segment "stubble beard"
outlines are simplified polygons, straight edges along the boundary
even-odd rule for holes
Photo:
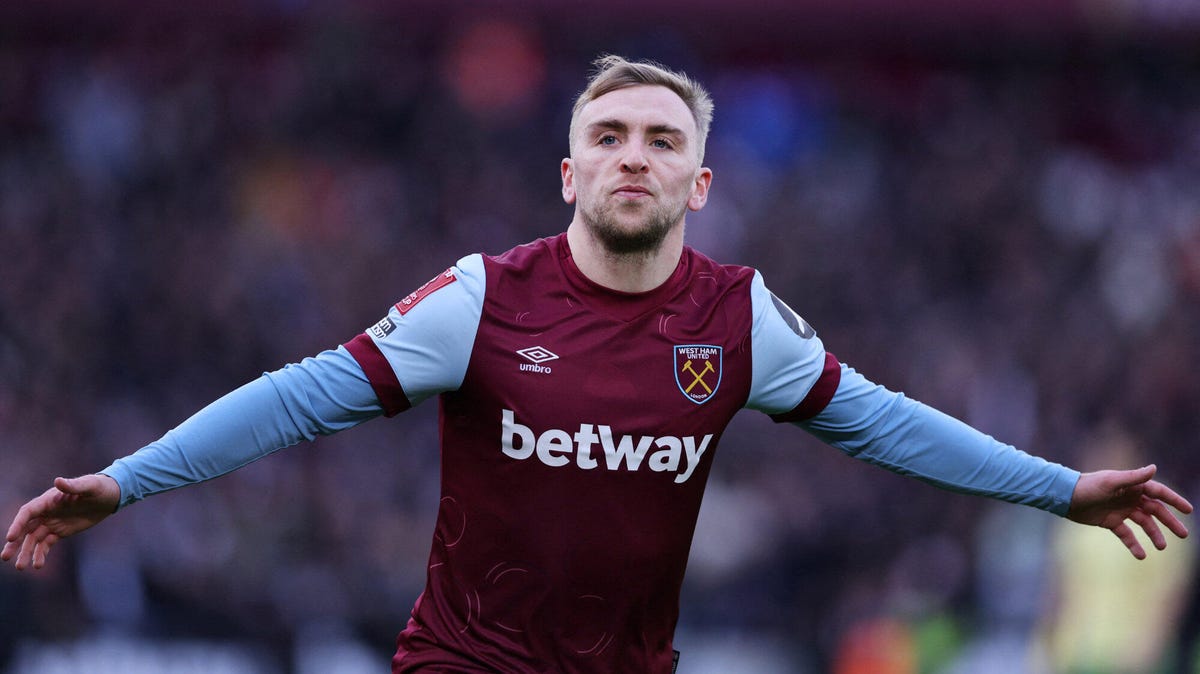
[[[687,208],[675,210],[662,206],[649,210],[640,226],[631,228],[623,225],[619,222],[616,211],[620,206],[608,205],[592,209],[581,209],[582,220],[589,231],[610,255],[626,257],[631,256],[650,256],[658,251],[667,236],[677,224],[681,224]]]

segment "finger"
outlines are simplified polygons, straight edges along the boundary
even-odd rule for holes
[[[1180,538],[1186,538],[1189,533],[1185,524],[1168,508],[1161,502],[1144,497],[1142,509],[1154,517],[1164,525],[1175,535]]]
[[[1161,550],[1166,548],[1167,542],[1165,537],[1154,518],[1148,513],[1142,510],[1136,510],[1130,514],[1130,519],[1139,525],[1148,536],[1156,549]]]
[[[25,530],[19,533],[12,539],[7,541],[3,552],[5,561],[12,559],[15,553],[16,560],[14,564],[16,569],[21,570],[27,566],[29,561],[29,548],[33,543],[32,534],[40,525],[40,520],[35,519],[27,522],[25,526]]]
[[[0,551],[0,560],[7,561],[11,560],[18,552],[29,529],[35,528],[40,522],[40,520],[23,521],[20,527],[17,527],[15,522],[7,537],[2,551]]]
[[[50,504],[57,502],[63,495],[54,488],[52,488],[21,506],[18,511],[6,534],[6,540],[14,541],[33,530],[40,524],[40,518],[50,508]]]
[[[1144,549],[1129,526],[1122,522],[1111,529],[1114,533],[1133,555],[1136,559],[1143,560],[1147,557]]]
[[[58,538],[55,534],[48,535],[34,547],[33,564],[34,569],[40,569],[44,567],[50,548],[57,542]]]
[[[0,561],[6,562],[10,561],[19,549],[19,545],[17,541],[6,541],[2,550],[0,550]]]
[[[1151,480],[1156,473],[1157,469],[1154,463],[1140,468],[1131,470],[1115,471],[1111,476],[1113,486],[1115,490],[1127,489],[1141,485]]]
[[[70,478],[57,477],[54,481],[54,487],[65,494],[72,495],[78,495],[85,494],[91,491],[88,480],[84,477]]]
[[[16,568],[19,570],[29,567],[33,561],[38,548],[47,537],[54,536],[56,541],[58,537],[51,533],[50,529],[43,524],[39,520],[37,524],[28,531],[23,538],[21,544],[21,549],[17,557]]]
[[[33,549],[36,543],[31,536],[27,535],[22,539],[20,548],[14,565],[17,570],[23,570],[30,565],[33,553]]]
[[[15,542],[20,538],[26,527],[30,519],[30,503],[27,503],[19,509],[12,522],[6,534],[6,541],[11,542]]]
[[[1176,492],[1160,482],[1152,481],[1146,484],[1144,494],[1151,497],[1159,500],[1173,507],[1183,513],[1188,514],[1193,511],[1193,506],[1189,501]]]

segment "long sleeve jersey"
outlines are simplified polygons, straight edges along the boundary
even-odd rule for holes
[[[873,383],[829,353],[811,326],[768,290],[756,269],[717,263],[687,247],[672,277],[649,293],[620,293],[595,284],[577,269],[564,234],[514,248],[499,256],[469,255],[398,303],[380,321],[338,348],[271,372],[211,404],[159,440],[103,470],[120,484],[123,506],[149,495],[220,475],[287,445],[340,431],[377,416],[393,416],[435,395],[440,403],[441,501],[433,535],[426,585],[399,640],[392,671],[670,672],[681,585],[704,488],[724,430],[736,412],[746,407],[800,426],[851,456],[959,492],[984,495],[1065,515],[1079,473],[1015,449],[908,397]]]

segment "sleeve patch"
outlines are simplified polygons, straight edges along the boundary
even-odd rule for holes
[[[811,338],[815,335],[815,331],[809,324],[773,293],[769,293],[773,305],[790,329],[799,336],[805,339]]]
[[[374,336],[377,339],[384,339],[394,331],[396,327],[394,323],[389,318],[385,317],[369,329],[370,334]]]
[[[438,290],[456,281],[457,280],[453,268],[450,268],[445,271],[424,284],[394,305],[401,315],[404,315],[414,307],[422,300]]]

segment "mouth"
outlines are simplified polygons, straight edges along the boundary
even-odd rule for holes
[[[612,191],[612,195],[633,199],[652,196],[652,192],[644,187],[633,185],[623,185]]]

